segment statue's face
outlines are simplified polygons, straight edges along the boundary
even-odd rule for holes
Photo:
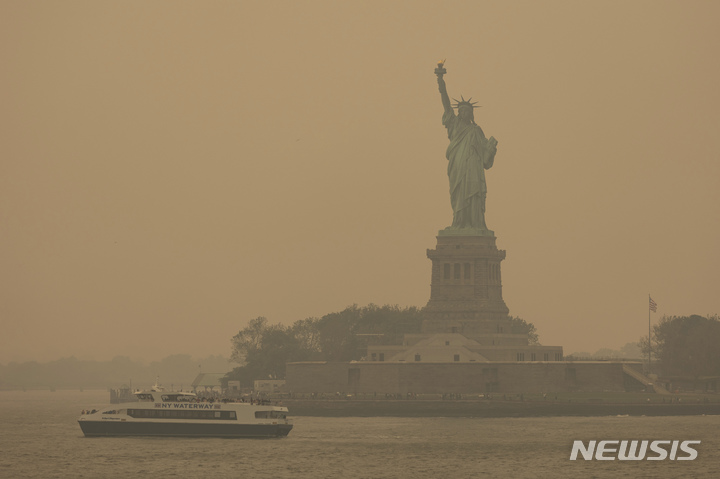
[[[458,116],[459,118],[464,120],[468,120],[468,121],[473,119],[473,111],[472,107],[466,106],[461,106],[458,110]]]

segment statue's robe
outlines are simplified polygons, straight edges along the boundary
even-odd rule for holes
[[[442,120],[443,124],[447,129],[450,142],[446,152],[451,201],[453,212],[453,227],[487,229],[484,216],[485,210],[485,199],[487,191],[484,170],[491,168],[494,162],[495,148],[491,148],[481,128],[477,124],[461,121],[453,111],[445,111]]]

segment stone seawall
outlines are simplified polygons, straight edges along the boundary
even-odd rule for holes
[[[549,402],[536,402],[480,400],[323,400],[283,399],[282,404],[288,408],[291,416],[346,417],[539,417],[562,416],[616,416],[620,415],[643,416],[720,415],[720,403],[682,404],[601,404]]]

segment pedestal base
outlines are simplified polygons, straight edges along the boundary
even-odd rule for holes
[[[427,251],[428,258],[432,261],[431,288],[430,299],[423,310],[425,318],[423,325],[423,333],[457,332],[469,337],[480,335],[504,332],[509,324],[508,315],[509,311],[503,300],[500,265],[506,253],[495,246],[496,239],[492,231],[466,228],[447,228],[439,232],[436,249]]]

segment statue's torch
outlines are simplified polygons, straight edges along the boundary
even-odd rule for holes
[[[439,77],[441,78],[445,73],[446,75],[446,70],[444,67],[445,60],[443,60],[437,63],[437,67],[435,70],[435,74]]]

